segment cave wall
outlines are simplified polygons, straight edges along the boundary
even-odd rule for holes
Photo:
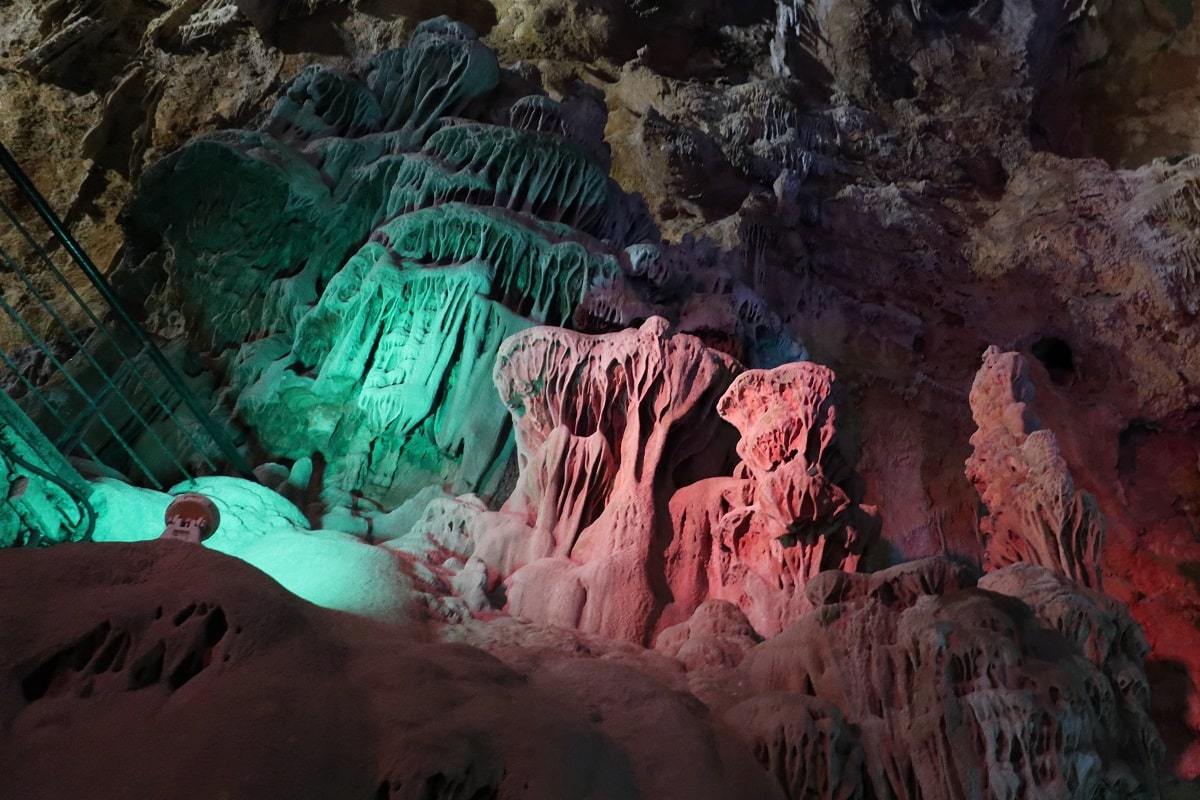
[[[205,131],[249,125],[270,109],[281,86],[313,62],[344,68],[404,41],[420,20],[445,11],[469,22],[505,63],[525,58],[557,99],[582,80],[604,99],[613,175],[626,191],[642,193],[666,240],[702,234],[738,256],[738,278],[760,294],[816,361],[835,367],[846,396],[846,430],[856,443],[866,502],[880,508],[886,563],[941,553],[981,561],[978,497],[962,471],[974,431],[967,394],[986,346],[1028,355],[1036,415],[1053,432],[1077,485],[1093,495],[1108,524],[1101,569],[1106,591],[1129,605],[1151,644],[1149,674],[1190,699],[1186,717],[1168,730],[1169,759],[1184,775],[1200,774],[1200,698],[1189,686],[1200,682],[1197,414],[1200,382],[1195,185],[1200,163],[1192,156],[1190,60],[1195,26],[1186,4],[980,2],[812,2],[721,4],[460,3],[431,10],[424,2],[156,3],[127,0],[90,6],[10,3],[0,9],[0,138],[17,156],[102,267],[113,269],[125,256],[119,212],[148,165]]]

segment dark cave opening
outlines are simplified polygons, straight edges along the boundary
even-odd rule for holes
[[[1031,352],[1046,368],[1052,380],[1057,384],[1067,383],[1075,374],[1075,363],[1072,350],[1068,343],[1056,336],[1043,336],[1031,345]]]

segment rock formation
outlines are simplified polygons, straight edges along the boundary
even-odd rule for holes
[[[973,577],[938,559],[909,563],[867,577],[828,572],[808,588],[816,610],[779,635],[749,652],[737,671],[755,691],[778,691],[816,699],[793,705],[778,703],[771,709],[778,725],[796,718],[788,747],[805,754],[809,769],[825,786],[871,787],[845,796],[948,797],[1030,797],[1152,796],[1157,792],[1153,766],[1161,756],[1161,744],[1147,720],[1137,664],[1145,647],[1127,612],[1102,595],[1086,594],[1038,566],[1019,564],[991,574],[975,589]],[[852,766],[858,773],[834,782],[822,777]],[[1071,614],[1055,599],[1070,599]]]
[[[0,704],[0,791],[10,798],[119,797],[135,784],[146,795],[322,798],[356,796],[413,800],[424,797],[768,798],[781,796],[745,748],[687,696],[650,677],[646,660],[609,647],[604,661],[554,649],[551,636],[525,635],[525,651],[541,656],[536,668],[488,655],[486,630],[473,635],[477,643],[428,641],[418,630],[397,628],[319,609],[295,597],[240,560],[176,542],[146,542],[3,552],[5,580],[0,615],[6,643],[3,660],[6,690]],[[683,761],[670,755],[683,745],[705,758]],[[605,642],[593,641],[597,654],[606,652]],[[70,573],[73,581],[50,580]]]
[[[295,77],[257,129],[219,133],[193,141],[144,173],[128,210],[129,251],[118,281],[129,295],[157,294],[166,306],[180,305],[189,335],[216,356],[233,349],[232,382],[240,412],[269,457],[291,460],[321,455],[326,503],[352,505],[356,496],[389,510],[428,484],[448,483],[460,491],[498,492],[511,449],[506,411],[494,399],[490,373],[502,340],[534,323],[614,329],[662,312],[746,358],[787,339],[762,303],[718,265],[681,268],[702,259],[698,248],[675,247],[662,254],[644,208],[607,178],[604,152],[594,146],[594,120],[584,99],[553,101],[515,72],[502,72],[493,55],[466,26],[441,18],[419,24],[407,48],[386,51],[351,72],[314,65]]]
[[[1163,732],[1167,789],[1200,772],[1198,361],[1193,65],[1199,24],[1187,3],[802,0],[740,3],[383,1],[12,3],[0,8],[0,135],[158,334],[202,345],[195,362],[254,432],[260,476],[298,504],[269,536],[247,528],[220,543],[314,603],[413,627],[378,629],[297,606],[260,577],[208,559],[159,581],[157,546],[76,545],[0,555],[0,571],[30,578],[43,594],[9,580],[2,663],[14,688],[42,668],[46,697],[10,693],[1,727],[0,796],[122,795],[140,763],[110,749],[112,720],[137,719],[138,749],[179,771],[148,773],[148,793],[289,795],[277,737],[237,738],[202,762],[162,750],[199,706],[244,714],[240,728],[295,733],[297,796],[643,796],[1154,797],[1160,750],[1146,712]],[[151,539],[169,495],[92,480],[97,538]],[[502,399],[493,386],[499,354],[518,344],[555,367]],[[238,661],[236,623],[210,648],[203,635],[216,606],[231,620],[288,607],[247,637],[270,663]],[[640,393],[613,404],[603,363],[640,372]],[[164,616],[204,601],[210,613],[173,633],[139,585],[163,596]],[[993,344],[1024,359],[1024,372],[1003,359],[970,397],[980,354]],[[163,671],[130,690],[129,656],[152,656],[162,640]],[[334,718],[300,716],[302,685],[344,711]],[[82,742],[78,770],[49,760],[66,731]],[[246,764],[242,789],[223,778],[216,761]],[[626,432],[633,426],[655,442],[651,464]],[[545,624],[564,621],[626,642]],[[52,503],[78,529],[72,502]]]
[[[480,521],[477,552],[488,567],[507,579],[508,608],[514,614],[622,639],[645,641],[653,631],[664,606],[676,599],[663,566],[675,539],[667,503],[678,488],[728,469],[730,437],[711,410],[741,366],[688,334],[669,335],[666,320],[654,316],[637,330],[591,337],[548,328],[535,328],[506,341],[497,360],[496,381],[503,402],[513,415],[521,476],[512,495],[497,516],[513,518],[516,525],[496,526]]]
[[[1034,393],[1023,357],[1015,353],[1002,353],[992,346],[985,353],[970,395],[971,410],[980,429],[971,439],[974,450],[966,464],[968,477],[977,489],[988,512],[980,521],[986,567],[997,568],[1018,562],[1042,565],[1082,585],[1097,589],[1101,587],[1100,557],[1103,546],[1104,523],[1093,496],[1076,490],[1053,433],[1041,428],[1029,409]]]
[[[991,573],[976,586],[971,571],[938,558],[868,575],[828,571],[807,587],[815,609],[781,634],[759,644],[738,611],[723,601],[707,602],[678,633],[663,632],[658,653],[565,629],[500,618],[448,626],[439,632],[376,622],[312,607],[239,560],[193,545],[165,541],[0,551],[0,566],[16,578],[3,584],[0,611],[8,644],[2,665],[13,687],[1,704],[0,788],[13,797],[119,796],[133,779],[148,792],[171,787],[183,796],[287,794],[291,796],[470,797],[614,797],[897,798],[1155,796],[1154,769],[1161,746],[1145,715],[1144,642],[1121,605],[1038,566],[1018,564]],[[75,741],[68,761],[50,742]],[[681,745],[705,758],[679,759]]]
[[[355,74],[314,66],[296,77],[257,131],[224,134],[190,144],[145,174],[129,213],[132,251],[125,286],[166,283],[166,294],[184,298],[185,321],[194,335],[221,348],[238,347],[233,374],[241,412],[273,456],[292,459],[322,454],[332,495],[355,492],[391,507],[427,483],[449,480],[466,489],[493,489],[506,457],[504,411],[489,401],[492,359],[501,340],[530,323],[568,320],[589,287],[615,279],[620,271],[613,251],[587,238],[568,239],[569,226],[612,237],[618,246],[638,228],[601,168],[562,136],[479,123],[443,124],[501,81],[495,57],[465,26],[436,19],[419,26],[409,47],[380,54]],[[156,267],[169,249],[172,261],[166,277]],[[245,220],[237,231],[228,224],[230,217]]]
[[[547,327],[529,329],[505,341],[495,367],[496,388],[513,417],[520,474],[513,493],[498,512],[482,512],[468,524],[473,544],[460,556],[478,559],[487,570],[491,592],[503,581],[503,608],[522,617],[643,643],[665,627],[683,622],[707,600],[732,601],[760,634],[775,634],[809,608],[803,587],[816,573],[833,568],[854,569],[878,527],[870,511],[857,505],[851,457],[837,433],[831,371],[807,362],[742,372],[741,364],[690,335],[669,332],[666,320],[654,316],[635,331],[589,336]],[[732,430],[711,413],[715,408],[743,434],[736,447],[742,464],[734,466]]]
[[[831,569],[854,570],[877,531],[878,521],[859,502],[851,454],[837,428],[837,411],[832,370],[809,362],[797,362],[768,370],[750,370],[736,378],[716,408],[742,434],[736,449],[742,460],[732,478],[714,478],[678,492],[672,499],[671,509],[677,536],[668,556],[677,596],[691,600],[680,604],[685,613],[704,597],[722,598],[738,605],[762,635],[777,633],[810,608],[803,589],[817,573]]]

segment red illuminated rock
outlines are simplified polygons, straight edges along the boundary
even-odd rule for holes
[[[722,599],[737,605],[760,634],[774,634],[810,607],[803,588],[814,575],[829,568],[853,569],[877,529],[871,510],[858,506],[851,454],[838,436],[832,370],[809,362],[796,362],[770,370],[751,370],[734,379],[739,364],[690,336],[669,334],[665,320],[653,318],[637,330],[593,337],[544,327],[514,336],[502,347],[495,372],[497,386],[514,419],[520,475],[515,492],[499,513],[483,513],[476,524],[477,554],[507,585],[507,611],[533,619],[637,641],[685,621],[708,599]],[[743,433],[737,448],[743,463],[730,473],[729,430],[711,413],[714,408]]]
[[[783,702],[768,710],[776,719],[758,718],[759,760],[775,765],[784,746],[765,737],[763,728],[789,740],[797,757],[806,759],[811,777],[832,788],[819,797],[861,796],[828,793],[860,782],[871,789],[867,796],[939,799],[965,797],[1031,798],[1153,795],[1162,746],[1147,716],[1142,665],[1146,642],[1122,605],[1037,565],[1017,564],[992,573],[975,589],[968,574],[941,559],[926,559],[862,577],[829,575],[813,598],[821,604],[782,633],[751,650],[737,670],[735,683],[762,705],[764,691],[807,699],[789,709]],[[735,722],[747,719],[745,707],[728,711]],[[826,752],[814,746],[820,731],[826,731]],[[857,737],[841,725],[842,715]]]
[[[663,580],[663,553],[673,536],[667,502],[678,486],[727,470],[729,459],[728,436],[711,410],[741,365],[692,336],[670,333],[665,319],[654,317],[637,329],[595,337],[542,326],[508,338],[498,356],[494,379],[514,422],[521,478],[499,517],[508,519],[507,535],[485,515],[477,527],[479,556],[507,579],[510,613],[634,641],[646,640],[670,594]]]
[[[966,465],[967,474],[989,511],[979,524],[985,541],[985,564],[992,569],[1018,562],[1040,564],[1088,587],[1100,589],[1100,553],[1103,545],[1104,523],[1092,495],[1076,490],[1054,433],[1042,429],[1028,408],[1034,393],[1023,358],[1018,353],[1001,353],[997,347],[989,347],[971,390],[970,405],[979,430],[970,438],[974,450]]]
[[[740,607],[760,634],[773,635],[811,607],[805,595],[805,586],[818,572],[835,568],[853,570],[878,529],[872,510],[857,505],[853,457],[838,435],[833,371],[810,362],[796,362],[768,370],[749,370],[737,378],[718,404],[717,411],[743,434],[736,450],[743,459],[732,478],[713,479],[686,488],[672,498],[671,507],[677,535],[668,554],[669,580],[681,613],[707,596],[728,600]]]

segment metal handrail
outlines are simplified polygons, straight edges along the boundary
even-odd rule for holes
[[[10,153],[4,146],[0,143],[0,168],[6,172],[17,188],[62,245],[120,322],[133,336],[135,341],[190,411],[234,470],[246,478],[253,479],[253,471],[225,433],[203,407],[165,356],[136,321],[126,311],[105,278]],[[69,291],[74,294],[74,288],[67,284]]]

